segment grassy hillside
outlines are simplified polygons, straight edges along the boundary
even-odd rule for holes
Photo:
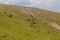
[[[60,40],[60,14],[58,13],[53,12],[45,10],[34,8],[25,7],[13,6],[0,4],[0,40]]]

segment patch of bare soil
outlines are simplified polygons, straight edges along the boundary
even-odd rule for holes
[[[60,25],[55,22],[50,22],[46,20],[43,20],[55,28],[59,30],[60,30]]]
[[[60,30],[60,25],[54,22],[53,22],[49,24],[51,24],[51,25],[59,30]]]

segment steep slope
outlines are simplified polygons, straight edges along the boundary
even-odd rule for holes
[[[0,40],[60,40],[60,14],[58,13],[53,12],[45,10],[35,8],[25,7],[20,6],[22,7],[17,6],[13,6],[0,4]]]

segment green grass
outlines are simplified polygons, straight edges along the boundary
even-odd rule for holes
[[[16,7],[16,6],[0,5],[0,40],[60,40],[60,31],[58,31],[59,30],[50,25],[49,23],[48,23],[45,20],[49,21],[49,22],[56,22],[57,24],[60,24],[60,21],[59,21],[60,19],[59,19],[60,18],[60,14],[54,12],[48,11],[47,10],[37,9],[37,8],[28,8],[28,7]],[[12,15],[12,17],[9,17],[10,15]],[[33,24],[34,22],[35,24]],[[31,26],[32,24],[33,26]],[[23,11],[23,10],[25,10]],[[32,21],[32,20],[34,20]],[[27,8],[27,9],[26,8]],[[28,10],[27,10],[28,9]],[[24,12],[25,11],[25,12]]]

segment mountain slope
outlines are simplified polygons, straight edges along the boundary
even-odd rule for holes
[[[45,10],[35,8],[25,7],[20,6],[22,7],[17,6],[13,6],[0,4],[0,40],[60,40],[60,14],[58,13],[53,12]]]

